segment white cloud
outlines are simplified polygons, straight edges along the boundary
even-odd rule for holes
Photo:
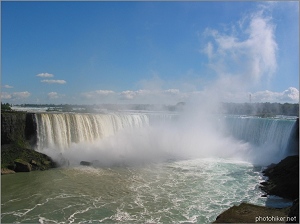
[[[3,88],[13,88],[13,86],[8,85],[4,85]]]
[[[8,99],[17,100],[27,98],[31,95],[28,91],[23,91],[25,92],[15,92],[11,93],[3,92],[1,94],[1,98],[4,99]]]
[[[171,105],[183,101],[187,102],[189,101],[194,102],[194,100],[198,101],[219,102],[229,102],[242,103],[249,102],[250,93],[252,98],[252,102],[259,102],[298,103],[299,101],[299,92],[297,88],[293,87],[289,87],[288,89],[281,92],[275,92],[267,90],[249,93],[242,89],[233,89],[232,91],[220,92],[216,89],[213,90],[209,88],[199,91],[189,91],[183,92],[178,89],[154,90],[148,90],[144,89],[136,90],[129,90],[118,92],[111,90],[98,90],[81,93],[81,95],[86,102],[87,103],[114,103],[123,102],[137,104],[141,103],[146,104],[167,104]],[[56,92],[52,92],[48,93],[48,99],[56,99],[61,98],[61,95]],[[3,95],[4,98],[9,99],[9,94]]]
[[[287,99],[299,102],[299,90],[294,87],[289,87],[287,90],[283,91],[282,96],[283,94],[283,99],[287,98]]]
[[[16,102],[18,102],[18,100],[21,100],[20,102],[24,102],[22,100],[23,100],[31,96],[31,93],[27,91],[22,91],[24,92],[15,92],[9,93],[5,92],[1,92],[1,99],[10,100]]]
[[[288,89],[283,91],[284,92],[273,92],[268,90],[262,91],[257,92],[252,94],[253,103],[254,102],[273,102],[286,103],[284,102],[293,103],[298,103],[299,101],[299,90],[294,87],[289,87]]]
[[[268,90],[253,92],[252,93],[243,91],[242,89],[223,92],[218,92],[218,90],[213,91],[210,89],[202,91],[195,91],[187,93],[188,97],[191,97],[201,99],[207,99],[212,102],[216,96],[218,102],[228,102],[241,103],[250,102],[250,94],[251,96],[251,102],[256,103],[256,102],[261,103],[269,102],[272,103],[299,103],[299,90],[294,87],[289,87],[288,89],[281,92],[271,91]]]
[[[55,99],[59,98],[59,96],[57,92],[50,92],[47,94],[49,99]]]
[[[120,95],[120,99],[125,100],[130,100],[134,99],[137,94],[137,93],[138,92],[134,91],[126,90],[128,91],[124,91],[119,94]]]
[[[11,99],[12,97],[12,95],[6,92],[1,92],[1,98],[4,99]]]
[[[96,98],[100,96],[107,96],[115,94],[115,92],[111,90],[94,90],[96,91],[92,91],[83,93],[81,94],[86,98],[90,98],[88,99],[95,98]]]
[[[98,95],[107,95],[114,94],[114,91],[110,90],[97,90],[94,92]]]
[[[12,98],[17,99],[21,99],[28,98],[31,94],[27,91],[23,91],[25,92],[16,92],[12,93]]]
[[[54,77],[54,75],[53,74],[45,73],[41,73],[36,75],[37,77],[50,78]]]
[[[168,104],[173,104],[183,100],[187,98],[188,94],[180,92],[180,90],[178,89],[157,90],[156,90],[140,89],[141,90],[133,91],[129,90],[119,93],[120,99],[123,100],[131,100],[132,103],[141,103]]]
[[[115,92],[111,90],[100,90],[85,92],[81,94],[85,99],[89,100],[94,103],[98,102],[107,102],[109,101],[115,103],[121,100],[122,101],[126,100],[129,103],[135,103],[158,104],[162,103],[165,104],[171,104],[176,103],[187,97],[187,93],[183,93],[178,89],[156,90],[142,89],[137,90],[127,90],[119,92]]]
[[[179,89],[167,89],[169,90],[165,90],[162,92],[169,94],[176,95],[180,93]]]
[[[54,80],[44,79],[46,80],[41,80],[41,82],[51,84],[66,84],[66,81],[64,80]]]

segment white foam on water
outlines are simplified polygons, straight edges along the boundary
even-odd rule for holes
[[[251,164],[232,160],[208,158],[149,164],[147,166],[119,167],[104,168],[83,166],[77,167],[62,168],[49,171],[43,171],[56,176],[54,185],[52,180],[42,179],[51,189],[51,195],[41,194],[45,191],[44,187],[40,189],[35,185],[36,194],[29,199],[37,203],[33,206],[28,206],[27,199],[15,201],[18,205],[24,207],[10,212],[16,204],[3,201],[2,212],[3,217],[2,221],[9,220],[46,223],[68,223],[93,222],[148,223],[211,223],[219,213],[228,208],[243,201],[263,205],[267,199],[260,197],[261,193],[257,186],[260,176]]]

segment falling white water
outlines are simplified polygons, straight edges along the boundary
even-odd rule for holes
[[[69,148],[72,143],[90,142],[114,135],[119,131],[125,128],[135,128],[149,125],[149,120],[147,116],[142,114],[85,114],[63,113],[37,113],[36,115],[38,139],[37,148],[39,150],[46,148],[56,148],[61,151]]]
[[[96,161],[102,165],[124,164],[165,161],[171,159],[210,158],[228,158],[250,162],[257,165],[267,165],[273,162],[278,162],[288,154],[286,148],[295,120],[279,119],[263,119],[251,117],[227,117],[223,119],[219,116],[181,116],[179,114],[131,113],[91,114],[57,113],[40,113],[36,115],[37,127],[37,150],[47,154],[58,161],[61,156],[77,166],[82,160],[89,161]]]
[[[285,157],[291,154],[290,149],[287,148],[290,137],[295,121],[294,119],[285,119],[263,118],[250,117],[236,116],[229,116],[225,118],[226,122],[226,128],[229,134],[237,139],[251,144],[251,151],[248,152],[248,156],[257,162],[260,161],[274,162],[278,162]]]

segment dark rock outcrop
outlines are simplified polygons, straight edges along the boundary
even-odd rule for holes
[[[274,195],[288,199],[293,199],[294,201],[292,206],[284,208],[279,209],[266,207],[243,203],[238,206],[234,206],[225,211],[219,215],[216,219],[215,223],[254,223],[258,222],[289,223],[299,223],[299,155],[289,156],[284,159],[277,164],[271,164],[268,168],[263,171],[263,174],[268,177],[268,181],[262,182],[260,188],[265,191],[269,195]],[[267,217],[271,217],[273,219],[268,219]]]
[[[260,223],[264,222],[273,223],[285,223],[287,220],[288,222],[287,218],[289,210],[288,208],[280,208],[282,209],[263,207],[265,206],[259,206],[246,203],[242,203],[238,206],[234,206],[225,211],[219,215],[214,223]]]
[[[263,174],[268,177],[268,181],[261,183],[260,188],[268,194],[270,195],[274,195],[285,198],[294,200],[299,198],[299,156],[289,156],[282,160],[277,165],[273,165],[264,170]]]
[[[290,216],[290,220],[286,221],[289,223],[299,223],[299,199],[296,199],[293,203],[293,204],[290,209],[288,215],[289,218]]]
[[[14,161],[15,167],[14,171],[17,172],[30,172],[32,170],[32,166],[31,164],[27,162],[22,160],[23,159],[17,159]]]
[[[83,161],[82,162],[81,160],[80,165],[87,166],[91,166],[93,164],[91,162]]]
[[[47,155],[43,154],[31,149],[23,148],[22,147],[11,144],[7,145],[2,145],[1,148],[1,167],[4,171],[7,169],[12,170],[16,172],[28,172],[36,170],[48,170],[46,169],[57,167],[56,163],[49,157]],[[0,172],[3,174],[6,172]]]
[[[10,111],[12,112],[7,112],[1,113],[1,174],[7,174],[17,172],[28,172],[36,170],[45,170],[51,168],[56,167],[55,163],[51,158],[44,154],[38,152],[33,149],[36,144],[37,140],[37,127],[34,113],[20,112]]]

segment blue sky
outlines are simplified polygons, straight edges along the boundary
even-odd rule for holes
[[[12,103],[71,103],[82,104],[105,103],[155,103],[172,104],[195,97],[208,98],[212,95],[220,97],[220,101],[233,102],[248,102],[250,93],[254,102],[299,102],[299,1],[287,2],[7,2],[1,2],[2,75],[1,79],[2,101]]]

